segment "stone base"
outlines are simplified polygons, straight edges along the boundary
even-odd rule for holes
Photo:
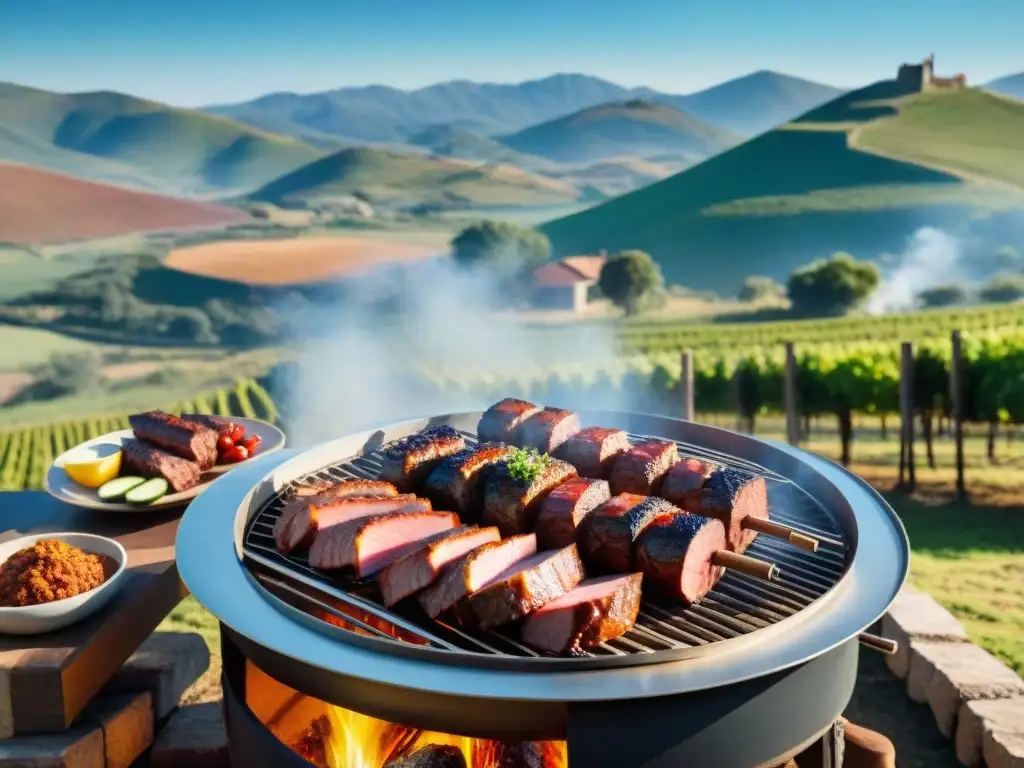
[[[193,705],[179,709],[170,718],[158,736],[151,752],[150,768],[231,768],[227,745],[227,736],[223,720],[221,704],[217,702]]]

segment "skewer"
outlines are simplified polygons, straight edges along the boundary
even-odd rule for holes
[[[800,548],[812,552],[817,552],[820,541],[789,526],[772,521],[758,518],[748,517],[742,521],[742,527],[766,535],[786,540]]]
[[[733,569],[751,576],[767,580],[776,580],[779,576],[779,569],[775,564],[725,550],[718,550],[712,555],[711,562],[715,565]]]
[[[887,655],[894,655],[897,651],[899,647],[898,642],[893,640],[868,633],[861,633],[858,637],[859,641],[866,646]]]

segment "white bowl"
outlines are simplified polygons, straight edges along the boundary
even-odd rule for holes
[[[18,551],[44,539],[57,539],[89,553],[110,556],[115,562],[118,568],[102,585],[80,595],[43,604],[21,607],[0,607],[0,634],[27,635],[44,633],[64,627],[84,619],[99,610],[112,598],[123,582],[127,561],[127,553],[120,543],[112,539],[96,535],[80,533],[43,533],[13,539],[0,544],[0,565]]]

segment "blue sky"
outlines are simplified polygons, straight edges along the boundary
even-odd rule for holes
[[[0,0],[0,79],[62,91],[117,90],[185,106],[242,100],[278,90],[308,92],[375,82],[410,89],[453,78],[510,83],[565,71],[592,74],[626,86],[644,85],[675,93],[691,92],[758,69],[773,69],[848,88],[891,76],[897,64],[936,52],[939,74],[964,71],[975,84],[1024,69],[1024,0],[705,0],[334,0]]]

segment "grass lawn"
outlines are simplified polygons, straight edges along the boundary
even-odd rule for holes
[[[3,353],[0,359],[0,372],[17,370],[44,363],[55,353],[65,353],[103,349],[100,345],[44,330],[12,326],[0,323],[0,349]]]

